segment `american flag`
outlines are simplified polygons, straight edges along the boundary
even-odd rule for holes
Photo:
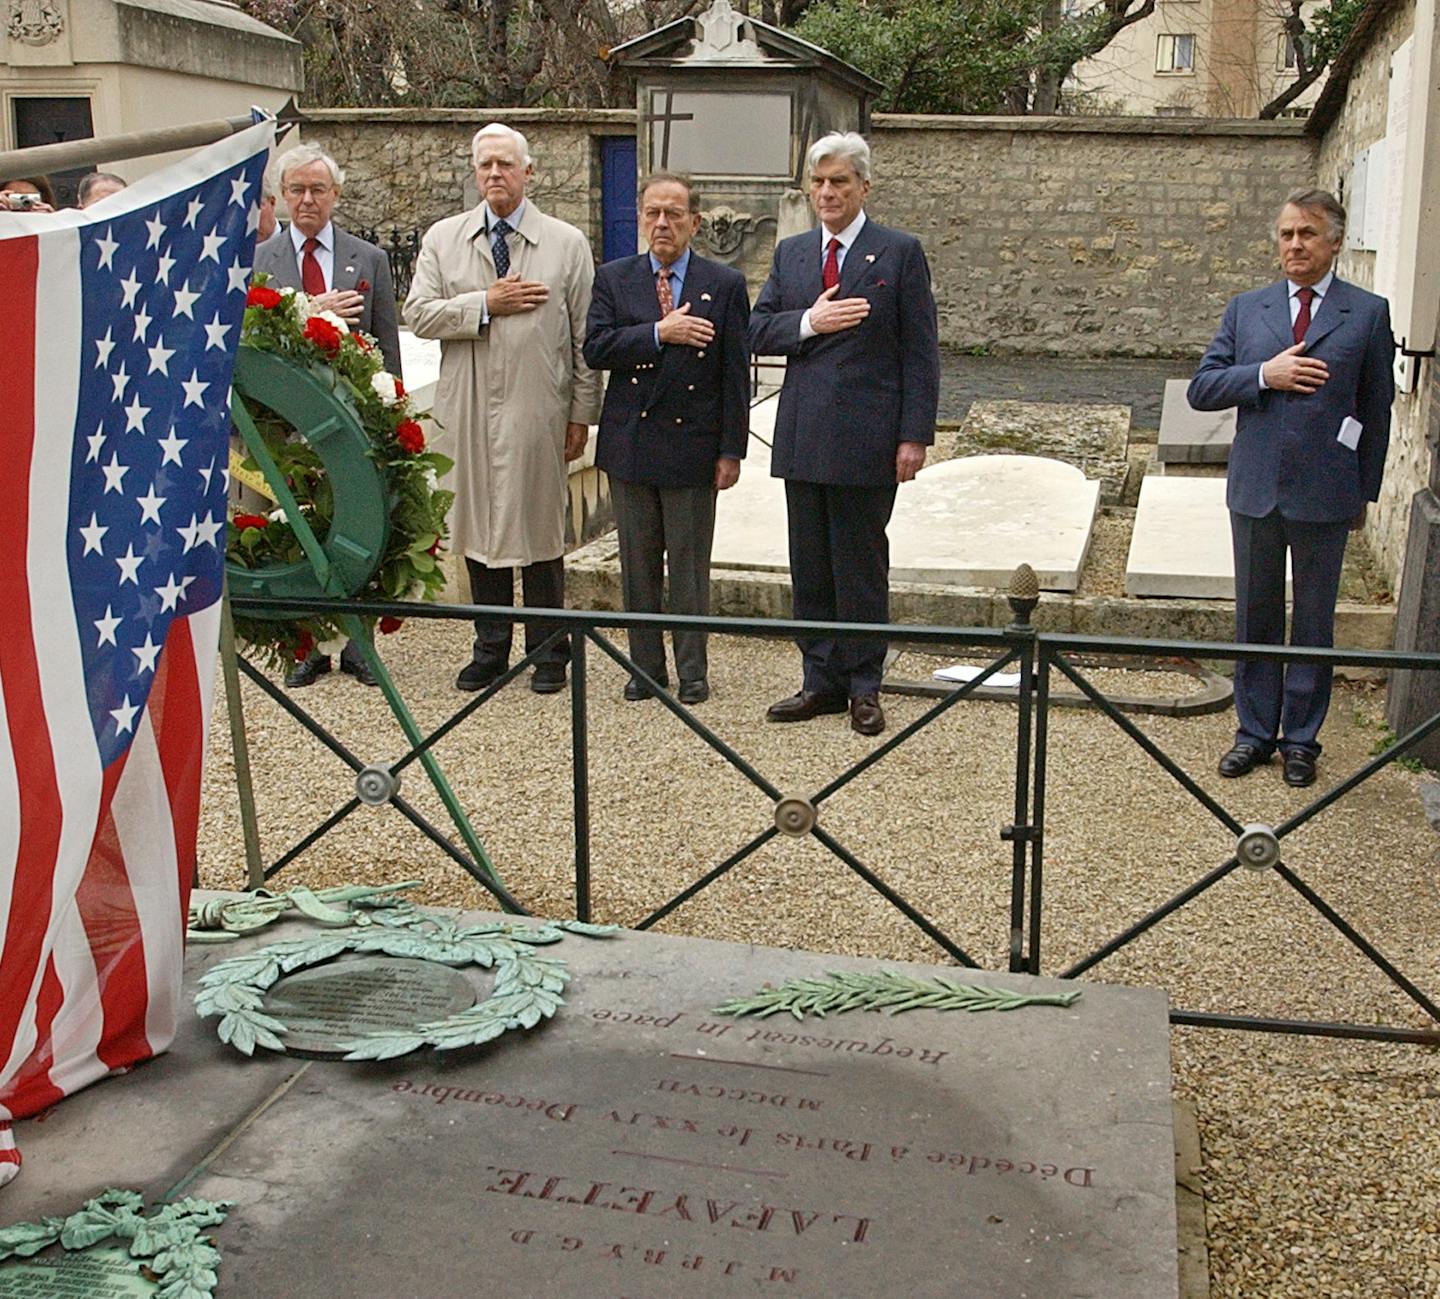
[[[230,386],[257,228],[259,185],[275,125],[266,121],[148,177],[86,212],[0,216],[0,446],[11,522],[0,546],[0,1185],[14,1176],[20,1162],[8,1121],[33,1115],[90,1082],[165,1050],[175,1033],[189,888],[194,867],[201,768],[218,634],[225,537]]]

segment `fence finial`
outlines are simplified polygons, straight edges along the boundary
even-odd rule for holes
[[[1007,599],[1014,615],[1014,626],[1029,629],[1031,615],[1039,603],[1040,589],[1037,574],[1027,563],[1021,563],[1014,571],[1011,578]]]

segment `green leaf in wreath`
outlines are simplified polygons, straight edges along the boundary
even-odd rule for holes
[[[47,1217],[38,1222],[17,1223],[0,1229],[0,1262],[10,1257],[28,1257],[49,1246],[60,1238],[65,1219],[60,1217]]]
[[[597,924],[575,920],[562,920],[557,923],[559,928],[567,932],[590,937],[605,937],[618,932],[620,926],[608,924]]]

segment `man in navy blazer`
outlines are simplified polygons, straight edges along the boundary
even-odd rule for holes
[[[915,478],[934,439],[939,377],[937,318],[926,258],[916,238],[866,219],[863,205],[870,187],[870,149],[861,135],[834,133],[817,140],[807,153],[811,199],[822,228],[778,242],[768,280],[755,303],[749,334],[751,352],[788,358],[776,419],[771,473],[785,480],[794,614],[799,620],[888,623],[888,525],[898,484]],[[800,692],[769,707],[769,721],[797,722],[848,709],[852,728],[865,736],[880,733],[885,723],[878,696],[886,646],[878,638],[802,637],[803,678]]]
[[[649,176],[639,191],[639,225],[650,251],[607,263],[597,269],[587,321],[584,357],[590,368],[611,370],[599,427],[596,462],[608,475],[617,518],[623,595],[627,611],[659,613],[668,556],[671,613],[705,615],[709,610],[709,573],[717,493],[736,483],[748,440],[749,384],[746,340],[750,304],[742,273],[694,254],[689,243],[700,226],[700,196],[687,177],[663,172]],[[680,700],[688,705],[703,702],[709,694],[705,632],[677,631],[673,636]],[[647,628],[629,632],[630,657],[636,666],[661,685],[669,685],[661,631]],[[638,676],[623,690],[626,700],[643,700],[653,692]]]
[[[1378,498],[1390,431],[1394,346],[1385,299],[1336,278],[1331,267],[1344,239],[1345,211],[1326,191],[1306,189],[1288,195],[1274,225],[1283,281],[1233,298],[1187,392],[1196,410],[1239,409],[1227,485],[1236,573],[1236,641],[1279,645],[1285,641],[1286,550],[1290,552],[1293,580],[1292,645],[1333,646],[1334,616],[1347,533],[1364,525],[1367,503]],[[1235,693],[1238,727],[1234,745],[1219,761],[1222,776],[1241,777],[1282,750],[1286,784],[1303,787],[1315,781],[1319,731],[1329,705],[1331,667],[1306,663],[1236,662]]]

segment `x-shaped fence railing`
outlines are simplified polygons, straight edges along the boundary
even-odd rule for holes
[[[526,910],[500,880],[461,814],[456,817],[468,854],[399,795],[399,777],[407,766],[421,760],[435,780],[433,748],[563,637],[569,634],[576,918],[591,919],[587,647],[592,646],[650,689],[665,708],[773,803],[773,821],[635,925],[650,928],[779,836],[812,837],[961,965],[978,965],[960,945],[819,822],[820,806],[1011,665],[1018,665],[1013,821],[999,830],[1011,846],[1011,884],[1008,926],[1010,970],[1040,975],[1044,904],[1044,834],[1051,678],[1056,672],[1069,680],[1237,840],[1229,859],[1059,973],[1062,978],[1078,978],[1241,867],[1273,871],[1426,1014],[1432,1027],[1418,1028],[1171,1010],[1172,1023],[1440,1045],[1440,1007],[1281,857],[1280,842],[1440,728],[1439,712],[1277,826],[1242,824],[1086,677],[1075,659],[1099,653],[1148,659],[1318,661],[1386,670],[1440,671],[1440,655],[1310,649],[1040,634],[1027,620],[1033,602],[1014,602],[1018,619],[1005,629],[827,623],[487,607],[246,599],[235,606],[252,614],[310,613],[541,622],[547,639],[424,736],[401,705],[391,699],[412,746],[397,761],[382,765],[365,763],[255,667],[241,658],[241,671],[357,774],[357,793],[263,870],[269,879],[363,804],[391,804],[513,913]],[[669,630],[690,628],[750,637],[854,636],[995,654],[973,679],[952,689],[810,795],[787,794],[601,633],[645,626]],[[441,777],[436,788],[450,795]]]

